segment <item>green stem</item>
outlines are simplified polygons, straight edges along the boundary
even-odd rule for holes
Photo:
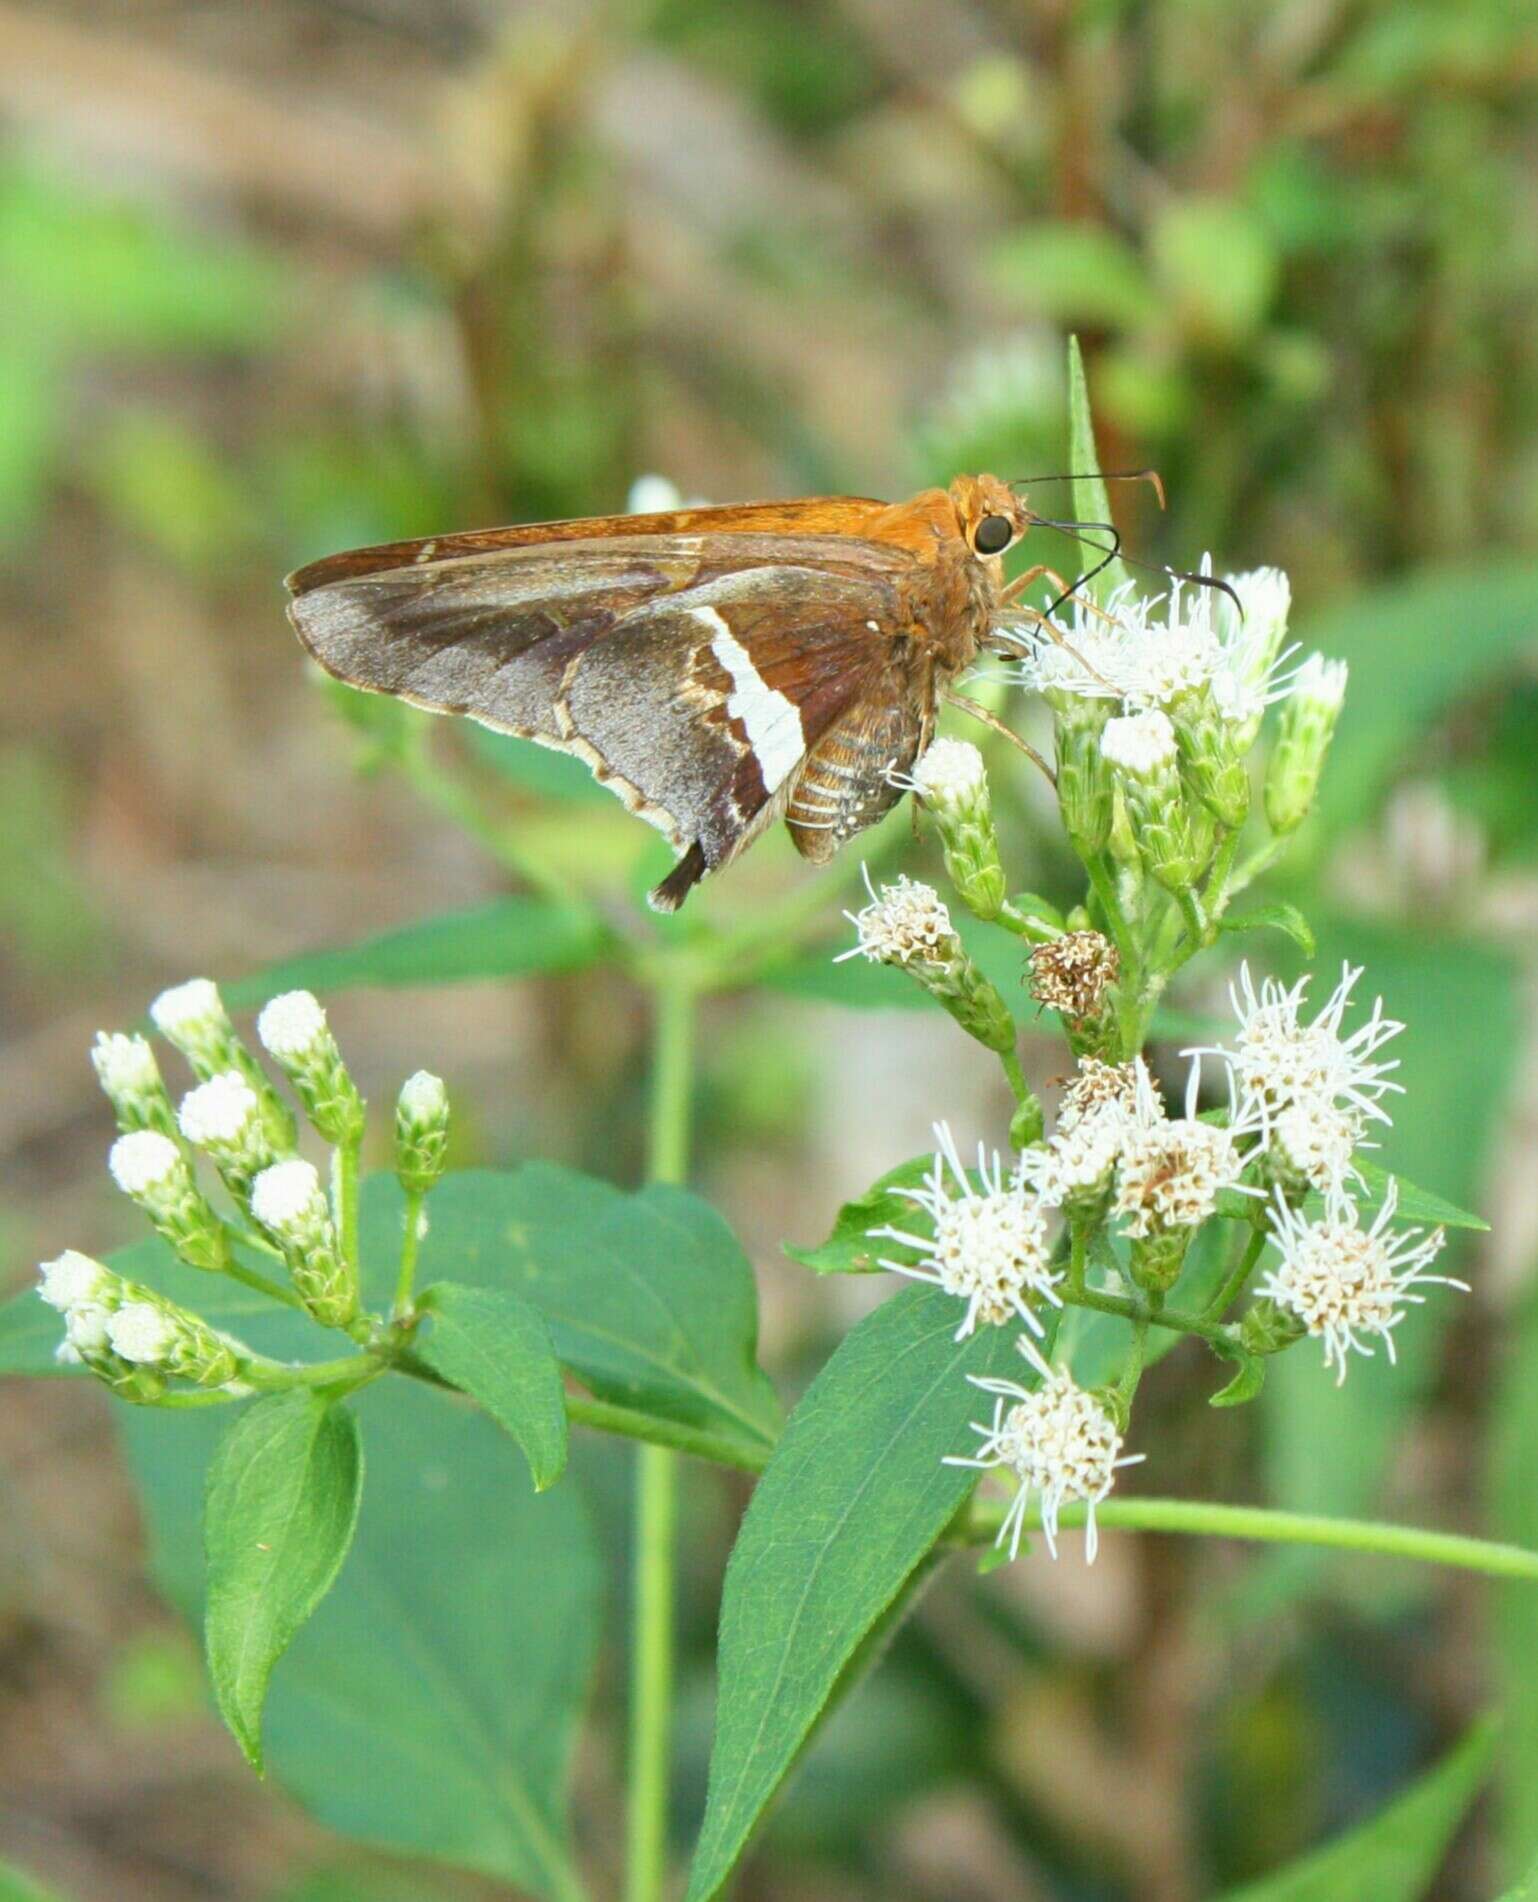
[[[275,1301],[295,1309],[302,1309],[302,1303],[293,1290],[232,1259],[225,1272],[233,1279]]]
[[[421,1237],[421,1216],[425,1197],[423,1192],[407,1190],[404,1199],[404,1225],[397,1282],[392,1312],[396,1319],[410,1311]]]
[[[264,1391],[280,1391],[298,1387],[360,1386],[385,1370],[385,1363],[371,1356],[362,1354],[345,1356],[323,1362],[300,1365],[287,1365],[254,1356],[241,1371],[244,1379]]]
[[[1520,1547],[1414,1527],[1187,1500],[1130,1497],[1104,1500],[1095,1507],[1098,1524],[1147,1531],[1240,1539],[1279,1544],[1302,1544],[1406,1558],[1507,1578],[1538,1581],[1538,1553]],[[1006,1508],[991,1501],[974,1504],[964,1525],[968,1543],[988,1543],[997,1536]],[[1087,1508],[1078,1503],[1063,1506],[1059,1523],[1064,1529],[1083,1525]]]
[[[1000,1060],[1010,1088],[1017,1104],[1022,1104],[1033,1098],[1034,1094],[1024,1072],[1017,1052],[1011,1049],[999,1052]]]
[[[1194,890],[1187,888],[1178,893],[1177,900],[1185,927],[1188,956],[1206,943],[1208,925],[1200,900]]]
[[[337,1151],[336,1202],[336,1223],[341,1254],[345,1265],[356,1284],[360,1276],[359,1243],[359,1181],[361,1141],[356,1139],[343,1144]]]
[[[1227,885],[1226,898],[1231,899],[1238,896],[1282,854],[1290,842],[1290,835],[1280,838],[1274,838],[1259,848],[1234,872]]]
[[[1266,1229],[1255,1227],[1251,1232],[1235,1265],[1204,1312],[1204,1318],[1216,1321],[1224,1314],[1243,1291],[1263,1249],[1267,1236]]]
[[[674,1657],[675,1534],[677,1510],[677,1453],[650,1443],[639,1454],[636,1494],[629,1773],[626,1826],[626,1902],[660,1902],[666,1878]],[[688,985],[664,980],[654,993],[653,1067],[648,1177],[655,1182],[680,1182],[687,1170],[691,1118],[696,997]]]
[[[1064,1298],[1071,1304],[1118,1316],[1134,1323],[1149,1322],[1167,1330],[1195,1335],[1215,1345],[1221,1343],[1218,1351],[1230,1350],[1234,1341],[1230,1331],[1202,1317],[1169,1308],[1155,1309],[1138,1299],[1110,1294],[1085,1288],[1070,1295],[1065,1291]]]

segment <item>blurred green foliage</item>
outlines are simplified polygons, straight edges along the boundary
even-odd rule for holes
[[[13,137],[0,156],[0,544],[14,575],[22,668],[101,616],[96,581],[128,564],[200,621],[209,667],[234,651],[269,684],[298,674],[274,592],[283,569],[338,547],[435,529],[614,509],[648,466],[715,497],[839,487],[892,493],[963,470],[1062,471],[1068,425],[1060,333],[1082,332],[1106,467],[1160,466],[1171,500],[1163,518],[1133,489],[1112,499],[1136,555],[1289,569],[1300,636],[1351,660],[1353,682],[1321,813],[1268,893],[1329,920],[1319,971],[1352,957],[1403,1018],[1407,1101],[1382,1160],[1501,1220],[1499,1153],[1529,1018],[1533,857],[1538,835],[1538,221],[1538,78],[1532,9],[1498,0],[1377,0],[1303,7],[1176,0],[959,8],[932,0],[617,0],[590,19],[510,15],[439,47],[440,10],[406,5],[390,53],[440,95],[433,192],[383,240],[122,173]],[[906,1899],[884,1841],[904,1803],[970,1783],[993,1825],[1054,1897],[1211,1893],[1379,1810],[1478,1711],[1487,1683],[1514,1687],[1482,1875],[1412,1872],[1396,1890],[1337,1872],[1335,1887],[1247,1893],[1487,1897],[1538,1852],[1538,1706],[1530,1593],[1510,1587],[1487,1634],[1482,1605],[1433,1599],[1428,1581],[1285,1556],[1216,1577],[1155,1560],[1127,1648],[1088,1668],[1036,1613],[971,1580],[895,1647],[885,1676],[841,1712],[781,1809],[762,1862],[777,1896],[822,1864]],[[1496,1312],[1407,1326],[1403,1368],[1359,1367],[1338,1396],[1301,1352],[1276,1370],[1239,1471],[1173,1431],[1159,1483],[1362,1512],[1409,1487],[1423,1516],[1470,1524],[1489,1468],[1495,1530],[1533,1545],[1538,1323],[1530,1297],[1510,1329]],[[98,653],[86,645],[59,735],[38,736],[21,694],[0,739],[0,920],[8,1004],[107,979],[136,921],[110,916],[81,837],[144,748],[111,689],[114,748],[74,719]],[[828,964],[823,945],[770,975],[802,1015],[757,1002],[714,1038],[701,1093],[705,1169],[784,1168],[787,1232],[805,1240],[827,1225],[794,1196],[818,1067],[846,1036],[800,1029],[819,1001],[907,1002],[885,971]],[[1010,1727],[1060,1718],[1100,1779],[1137,1786],[1118,1732],[1157,1679],[1159,1629],[1198,1623],[1220,1660],[1177,1748],[1188,1810],[1153,1870],[1016,1776]],[[503,859],[500,894],[283,964],[284,982],[421,983],[568,972],[593,950]],[[581,876],[615,892],[659,849],[566,761],[481,732],[434,734],[491,830],[556,828]],[[620,1014],[602,973],[552,1003],[533,1103],[568,1069],[586,1088],[595,1149],[641,1098]],[[424,722],[335,689],[359,765],[409,778]],[[175,1665],[153,1647],[116,1656],[103,1692],[119,1724],[177,1714]],[[1481,854],[1461,880],[1417,828],[1396,837],[1382,819],[1411,784],[1474,824]],[[289,1886],[283,1902],[436,1897],[432,1881],[343,1868]],[[1467,1800],[1464,1753],[1404,1799],[1439,1846]],[[987,1639],[1031,1685],[1024,1716],[989,1703],[965,1649]],[[728,916],[785,883],[788,856],[767,841],[714,903]],[[1046,896],[1066,897],[1066,863],[1049,835],[1026,847]],[[1029,779],[998,760],[999,805],[1029,812]],[[687,1649],[702,1672],[714,1613],[703,1586]],[[185,810],[168,816],[160,851],[208,837]],[[1054,536],[1043,558],[1071,569],[1075,544]],[[254,693],[239,728],[256,751]]]

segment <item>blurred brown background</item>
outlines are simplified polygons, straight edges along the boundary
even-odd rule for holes
[[[1287,886],[1405,1018],[1415,1098],[1385,1159],[1490,1215],[1496,1232],[1462,1261],[1478,1292],[1391,1386],[1357,1375],[1373,1441],[1352,1494],[1336,1470],[1363,1417],[1333,1414],[1315,1366],[1241,1419],[1204,1414],[1202,1373],[1177,1356],[1149,1385],[1161,1489],[1336,1505],[1538,1540],[1529,1474],[1538,1338],[1525,1298],[1538,1222],[1530,954],[1538,905],[1538,35],[1526,6],[1162,0],[635,0],[541,7],[500,0],[275,0],[270,4],[0,4],[0,1229],[8,1282],[66,1243],[103,1251],[134,1232],[101,1167],[110,1133],[85,1050],[183,975],[229,976],[508,890],[510,875],[308,677],[281,613],[281,574],[338,546],[437,529],[616,509],[647,470],[711,499],[847,490],[892,495],[961,470],[1063,467],[1062,334],[1083,334],[1107,467],[1156,461],[1172,494],[1167,517],[1133,497],[1122,523],[1146,555],[1288,568],[1304,632],[1354,661],[1336,789]],[[1507,1684],[1506,1799],[1480,1810],[1431,1894],[1481,1899],[1538,1839],[1533,1616],[1468,1582],[1111,1538],[1093,1574],[1030,1561],[1003,1577],[946,1581],[780,1815],[742,1893],[756,1897],[1183,1898],[1220,1892],[1375,1807]],[[134,1509],[98,1396],[39,1384],[0,1400],[0,1849],[70,1899],[417,1902],[490,1888],[359,1859],[248,1778],[204,1711],[195,1650],[144,1584]],[[924,1015],[850,1010],[778,993],[712,1008],[697,1175],[762,1264],[767,1366],[793,1391],[872,1288],[810,1288],[777,1244],[814,1238],[840,1198],[924,1144],[932,1115],[997,1126],[993,1081]],[[348,993],[332,1018],[370,1095],[427,1062],[462,1103],[461,1161],[552,1155],[628,1182],[639,1167],[645,1060],[641,1007],[613,977]],[[708,1733],[713,1602],[739,1488],[695,1502],[682,1823],[697,1812]],[[553,826],[613,884],[629,879],[633,828],[606,807],[554,813],[467,752],[495,819]],[[610,1660],[580,1780],[586,1835],[600,1864],[614,1793],[618,1666]],[[1068,877],[1052,842],[1022,825],[1016,850],[1045,890]],[[727,909],[799,876],[768,845]],[[624,1463],[596,1461],[613,1545],[623,1543]]]

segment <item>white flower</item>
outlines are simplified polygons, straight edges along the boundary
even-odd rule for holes
[[[1041,1525],[1052,1555],[1056,1557],[1059,1514],[1065,1501],[1081,1500],[1086,1503],[1085,1560],[1093,1563],[1099,1542],[1094,1507],[1110,1493],[1117,1469],[1139,1462],[1144,1455],[1122,1455],[1123,1435],[1099,1399],[1078,1386],[1066,1369],[1052,1369],[1025,1335],[1016,1344],[1041,1379],[1034,1390],[1007,1380],[968,1375],[972,1384],[996,1398],[991,1423],[971,1423],[983,1441],[974,1457],[947,1456],[946,1464],[986,1469],[1008,1467],[1020,1484],[999,1532],[997,1545],[1008,1544],[1011,1560],[1018,1556],[1027,1504],[1033,1494],[1038,1497]]]
[[[1342,660],[1329,659],[1317,652],[1311,652],[1298,668],[1291,687],[1291,697],[1299,702],[1316,708],[1330,716],[1337,714],[1342,706],[1348,682],[1348,664]]]
[[[185,1158],[175,1142],[158,1131],[142,1130],[122,1136],[113,1144],[109,1154],[109,1169],[118,1187],[131,1198],[139,1200],[173,1179],[185,1168]]]
[[[442,1078],[424,1070],[419,1070],[406,1079],[399,1092],[398,1107],[401,1113],[415,1123],[436,1123],[445,1119],[449,1111],[446,1087]]]
[[[263,1008],[258,1017],[256,1027],[259,1040],[272,1056],[282,1062],[292,1062],[303,1058],[325,1043],[327,1036],[327,1021],[325,1011],[312,993],[306,990],[295,990],[273,998]]]
[[[227,1014],[217,987],[211,980],[200,977],[164,991],[150,1004],[150,1014],[156,1026],[168,1039],[179,1047],[186,1036],[199,1034],[209,1027],[222,1027],[227,1021]]]
[[[196,1087],[183,1098],[179,1112],[180,1128],[189,1141],[198,1146],[226,1146],[239,1143],[248,1135],[260,1114],[258,1098],[251,1086],[238,1072],[224,1072]]]
[[[1242,602],[1242,618],[1225,597],[1218,604],[1222,630],[1222,655],[1211,681],[1213,696],[1223,717],[1242,732],[1241,746],[1252,744],[1265,708],[1288,695],[1293,679],[1284,669],[1298,645],[1283,648],[1291,602],[1289,578],[1277,568],[1262,568],[1224,577]]]
[[[290,1158],[267,1167],[255,1177],[251,1187],[251,1211],[260,1225],[280,1237],[308,1235],[313,1229],[326,1229],[330,1222],[329,1209],[316,1167],[303,1159]]]
[[[1424,1302],[1416,1287],[1435,1284],[1468,1290],[1463,1281],[1424,1272],[1443,1246],[1444,1230],[1409,1229],[1396,1235],[1388,1232],[1398,1201],[1398,1180],[1391,1180],[1382,1206],[1369,1229],[1360,1228],[1356,1207],[1345,1201],[1327,1210],[1324,1220],[1313,1223],[1278,1195],[1271,1219],[1271,1237],[1283,1259],[1258,1283],[1258,1291],[1301,1320],[1310,1335],[1323,1340],[1325,1365],[1337,1367],[1337,1385],[1345,1379],[1348,1352],[1370,1355],[1373,1350],[1360,1336],[1378,1336],[1392,1361],[1395,1357],[1392,1330],[1402,1321],[1404,1305]]]
[[[1143,1058],[1137,1055],[1130,1063],[1116,1064],[1088,1055],[1080,1058],[1076,1073],[1065,1089],[1058,1109],[1057,1130],[1060,1134],[1072,1129],[1080,1120],[1112,1107],[1128,1117],[1141,1099],[1163,1114]]]
[[[870,1231],[873,1239],[889,1239],[921,1252],[922,1260],[914,1265],[883,1258],[880,1265],[900,1274],[936,1285],[968,1304],[955,1338],[966,1338],[980,1322],[1000,1326],[1015,1315],[1039,1335],[1045,1331],[1027,1296],[1062,1305],[1055,1288],[1063,1276],[1050,1268],[1045,1205],[1018,1172],[1006,1185],[997,1153],[990,1164],[980,1145],[977,1165],[984,1190],[974,1190],[960,1161],[949,1128],[941,1123],[935,1131],[939,1146],[932,1171],[923,1188],[900,1191],[933,1220],[933,1237],[920,1236],[889,1226]],[[957,1187],[953,1195],[945,1179],[947,1166]]]
[[[1174,765],[1178,751],[1174,729],[1167,715],[1156,710],[1113,718],[1107,722],[1100,739],[1101,753],[1108,764],[1134,777],[1149,778]]]
[[[1286,1104],[1269,1122],[1269,1145],[1283,1169],[1333,1200],[1342,1197],[1350,1180],[1366,1186],[1352,1158],[1358,1146],[1373,1147],[1362,1142],[1363,1119],[1357,1111],[1340,1107],[1326,1097],[1306,1097]]]
[[[1217,1046],[1190,1054],[1216,1054],[1227,1064],[1243,1095],[1272,1115],[1289,1103],[1329,1102],[1344,1105],[1365,1118],[1387,1123],[1391,1120],[1381,1104],[1382,1095],[1402,1088],[1388,1078],[1397,1061],[1375,1061],[1377,1051],[1404,1026],[1383,1016],[1381,998],[1375,1001],[1370,1017],[1348,1037],[1340,1036],[1344,1015],[1363,968],[1343,965],[1341,981],[1311,1023],[1300,1022],[1309,984],[1307,975],[1289,988],[1268,977],[1256,988],[1246,963],[1230,993],[1240,1028],[1235,1047]]]
[[[1260,1192],[1240,1185],[1239,1178],[1250,1157],[1239,1145],[1263,1127],[1259,1113],[1249,1106],[1232,1105],[1227,1126],[1200,1121],[1195,1113],[1201,1072],[1198,1060],[1189,1073],[1184,1117],[1169,1119],[1145,1065],[1137,1066],[1134,1104],[1121,1145],[1113,1208],[1126,1222],[1124,1233],[1134,1238],[1198,1226],[1214,1213],[1219,1192],[1232,1187],[1253,1195]]]
[[[174,1320],[157,1306],[147,1302],[130,1301],[126,1303],[108,1318],[106,1325],[107,1336],[114,1351],[125,1360],[156,1366],[168,1360],[178,1343],[180,1332]]]
[[[860,954],[870,961],[903,964],[912,962],[947,963],[953,955],[958,941],[947,909],[934,888],[903,875],[876,894],[866,867],[865,880],[871,902],[857,914],[846,911],[844,916],[857,928],[858,944],[834,958],[836,963]]]
[[[160,1077],[153,1051],[144,1036],[99,1032],[91,1052],[91,1060],[106,1094],[115,1100],[118,1095],[140,1095],[160,1090]]]
[[[1077,596],[1073,597],[1074,620],[1065,633],[1036,626],[1022,626],[1009,630],[1028,652],[1020,666],[1020,681],[1029,689],[1051,694],[1126,700],[1136,695],[1141,678],[1138,622],[1140,614],[1146,619],[1146,606],[1135,598],[1135,584],[1128,582],[1112,592],[1102,613]]]
[[[1049,1142],[1022,1155],[1022,1169],[1044,1204],[1055,1207],[1098,1195],[1108,1187],[1126,1134],[1126,1120],[1115,1107],[1107,1103],[1063,1128],[1061,1121]]]
[[[926,802],[959,806],[972,804],[987,791],[986,769],[980,749],[968,741],[941,737],[932,742],[915,766],[912,775],[912,787]]]
[[[68,1249],[55,1259],[39,1264],[40,1283],[38,1291],[43,1301],[60,1312],[95,1302],[113,1285],[113,1275],[103,1264],[73,1249]]]

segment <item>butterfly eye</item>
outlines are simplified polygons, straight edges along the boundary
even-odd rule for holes
[[[974,534],[974,548],[979,555],[991,556],[1004,552],[1013,538],[1013,526],[1006,516],[999,515],[986,516],[979,524]]]

